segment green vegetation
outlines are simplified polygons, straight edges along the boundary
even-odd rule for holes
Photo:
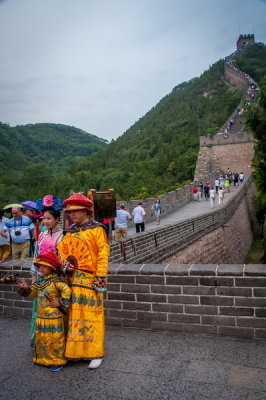
[[[244,264],[261,264],[263,256],[263,251],[264,253],[263,246],[263,239],[261,238],[256,238],[252,243],[248,253],[246,256],[244,260]]]
[[[260,82],[266,74],[266,47],[263,43],[258,43],[251,46],[246,49],[243,55],[237,57],[234,64],[238,67],[243,71],[247,72],[256,82],[260,83]]]
[[[56,194],[60,193],[65,182],[60,179],[60,174],[65,174],[71,164],[106,146],[106,140],[101,139],[96,136],[89,134],[74,127],[58,124],[39,124],[11,127],[7,124],[0,123],[0,161],[1,165],[0,178],[0,204],[4,205],[10,202],[22,201],[26,199],[36,199],[37,197],[49,192]]]

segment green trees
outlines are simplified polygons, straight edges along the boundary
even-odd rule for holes
[[[260,84],[261,92],[258,106],[249,109],[246,113],[246,124],[253,134],[256,140],[255,149],[255,155],[253,161],[253,166],[255,170],[255,182],[257,189],[257,193],[255,197],[255,202],[258,220],[259,220],[263,227],[264,241],[264,255],[261,261],[266,262],[266,222],[265,218],[266,214],[266,74]]]

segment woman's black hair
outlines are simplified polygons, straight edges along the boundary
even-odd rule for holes
[[[3,215],[4,217],[5,210],[4,209],[0,209],[0,220],[2,220]]]
[[[58,219],[59,222],[60,219],[60,211],[56,210],[55,211],[53,207],[45,207],[43,210],[43,214],[46,210],[47,211],[56,219]]]

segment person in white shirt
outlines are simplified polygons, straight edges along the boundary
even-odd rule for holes
[[[116,235],[115,233],[116,239],[120,239],[122,237],[126,237],[128,234],[128,228],[127,230],[128,225],[128,221],[130,221],[132,220],[131,216],[125,209],[125,205],[121,203],[120,208],[121,209],[117,209],[116,213],[115,224],[115,229]]]
[[[216,192],[218,195],[218,192],[220,184],[218,177],[215,181],[215,186]]]
[[[216,193],[213,187],[211,187],[209,194],[210,194],[211,208],[213,208],[215,204],[215,195]]]
[[[145,231],[146,215],[146,213],[142,206],[143,202],[139,202],[137,207],[135,207],[132,213],[132,217],[133,216],[136,229],[136,233],[143,232]]]
[[[242,184],[244,180],[244,175],[242,171],[239,175],[239,179],[241,184]]]
[[[222,186],[220,186],[218,192],[218,201],[219,205],[223,205],[224,194],[224,190],[223,190]]]

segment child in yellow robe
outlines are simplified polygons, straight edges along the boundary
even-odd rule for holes
[[[51,252],[39,254],[33,263],[38,269],[40,276],[34,284],[30,288],[26,283],[25,279],[21,279],[20,284],[21,288],[19,292],[25,297],[33,298],[37,298],[37,303],[36,338],[35,353],[33,359],[34,363],[47,367],[54,372],[60,370],[67,362],[64,356],[65,346],[65,337],[63,316],[68,308],[71,291],[67,284],[55,273],[61,264],[57,256]]]

